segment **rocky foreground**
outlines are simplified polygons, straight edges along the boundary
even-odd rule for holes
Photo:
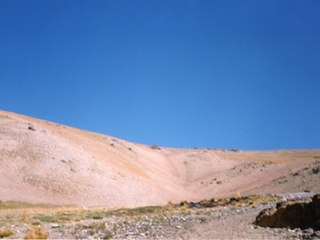
[[[79,238],[94,239],[202,239],[316,239],[320,238],[320,231],[316,226],[310,227],[295,228],[285,227],[260,227],[257,222],[257,216],[261,216],[268,209],[276,208],[277,205],[292,205],[292,200],[296,200],[309,203],[313,193],[298,193],[296,194],[285,194],[280,196],[280,200],[270,202],[254,200],[258,204],[253,204],[248,201],[247,204],[233,204],[229,199],[223,202],[214,207],[203,207],[200,203],[185,203],[163,207],[151,207],[132,209],[121,209],[102,215],[96,211],[91,219],[84,219],[89,216],[80,215],[84,220],[79,218],[72,221],[67,221],[71,215],[67,213],[56,215],[56,220],[53,218],[37,217],[27,223],[13,225],[12,223],[8,226],[4,225],[1,229],[10,228],[14,234],[8,238],[23,238],[31,224],[34,225],[41,224],[49,239],[75,239]],[[52,221],[43,224],[45,220]],[[193,206],[190,208],[187,204]]]

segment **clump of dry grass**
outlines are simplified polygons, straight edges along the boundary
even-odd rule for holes
[[[24,237],[24,239],[47,239],[47,235],[44,230],[42,226],[37,226],[31,225],[33,226],[30,226],[26,233]]]
[[[69,216],[63,215],[65,216],[61,216],[60,219],[61,220],[66,221],[70,221],[70,220]]]
[[[238,202],[234,205],[237,207],[242,207],[242,203]]]
[[[238,190],[237,194],[237,198],[241,198],[240,192]]]
[[[56,214],[53,214],[51,222],[54,223],[58,223],[58,219]]]
[[[25,222],[28,220],[27,210],[24,210],[22,221]]]
[[[111,239],[113,236],[112,232],[108,230],[106,232],[106,236],[105,234],[104,239]]]
[[[12,235],[14,235],[14,233],[9,229],[5,229],[7,230],[0,230],[0,238],[8,237]]]
[[[172,203],[171,205],[169,204],[165,206],[164,205],[164,210],[167,211],[171,211],[173,209],[174,205]]]
[[[187,210],[187,206],[183,206],[181,207],[180,208],[181,211],[186,211]]]

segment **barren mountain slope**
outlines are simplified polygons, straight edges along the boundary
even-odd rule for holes
[[[96,205],[115,206],[134,206],[164,204],[170,200],[174,202],[185,200],[200,200],[206,198],[235,195],[238,191],[243,194],[248,193],[275,193],[285,191],[300,191],[307,190],[319,192],[320,188],[320,150],[245,151],[210,149],[183,149],[157,148],[128,142],[108,136],[77,129],[0,110],[0,200],[5,201],[13,200],[34,203],[69,204],[92,206]]]

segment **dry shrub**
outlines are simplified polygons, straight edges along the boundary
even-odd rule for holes
[[[187,207],[186,206],[182,206],[181,208],[180,206],[180,210],[185,211],[187,210]]]
[[[242,203],[238,202],[237,202],[235,206],[238,207],[242,207]]]
[[[74,221],[79,222],[82,220],[80,217],[76,217],[74,220]]]
[[[65,214],[66,213],[64,209],[60,209],[55,213],[58,214]]]
[[[51,222],[54,223],[58,223],[58,219],[56,215],[57,214],[53,214]]]
[[[232,200],[231,205],[235,206],[238,202],[237,201],[233,201]]]
[[[97,223],[95,228],[99,230],[105,230],[106,228],[106,223],[102,221],[98,223]]]
[[[189,205],[187,201],[184,201],[180,203],[181,208],[182,207],[187,207],[185,208],[189,207]]]
[[[47,235],[44,230],[42,226],[30,226],[26,233],[24,237],[24,239],[47,239]]]
[[[24,223],[25,222],[28,220],[27,210],[24,210],[23,217],[22,219]]]
[[[171,205],[164,206],[164,210],[169,211],[171,211],[173,208],[174,207],[173,204]]]
[[[7,230],[0,230],[0,238],[8,237],[12,235],[14,235],[14,233],[9,229],[5,229]]]
[[[257,207],[255,201],[251,206],[252,208],[256,208]]]
[[[240,192],[238,190],[237,194],[237,198],[241,198]]]
[[[112,232],[108,230],[106,232],[106,236],[105,234],[104,239],[111,239],[113,236]]]
[[[225,205],[229,202],[228,201],[227,199],[218,199],[218,203],[217,201],[218,205]]]
[[[66,216],[62,216],[61,215],[60,220],[66,221],[70,221],[70,220],[69,216],[64,215]]]

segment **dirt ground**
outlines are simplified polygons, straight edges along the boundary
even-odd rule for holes
[[[79,222],[72,221],[64,224],[51,223],[43,224],[43,226],[48,238],[53,239],[106,239],[110,238],[115,239],[303,239],[318,239],[320,236],[320,231],[315,231],[312,229],[293,229],[265,228],[259,227],[254,224],[254,220],[261,210],[276,205],[274,201],[267,204],[258,204],[254,209],[250,206],[234,207],[229,206],[213,208],[195,209],[185,209],[181,208],[173,209],[159,213],[149,213],[133,215],[113,215],[97,220],[82,220]],[[27,223],[23,225],[11,225],[9,228],[16,234],[8,238],[23,238],[29,226]],[[8,226],[3,226],[2,229],[8,228]]]

